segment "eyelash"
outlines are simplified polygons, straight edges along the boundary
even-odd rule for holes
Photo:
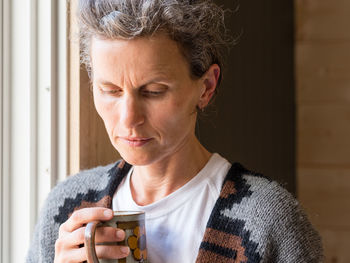
[[[164,92],[160,91],[143,91],[142,93],[148,96],[158,96],[162,94]]]
[[[152,91],[142,90],[141,93],[142,94],[145,96],[150,97],[154,97],[159,96],[163,93],[165,92],[163,91]],[[100,88],[100,90],[103,94],[114,95],[118,94],[118,93],[122,91],[118,90],[105,90],[102,88]]]
[[[115,96],[121,91],[117,90],[104,90],[103,88],[99,88],[99,89],[102,94]]]

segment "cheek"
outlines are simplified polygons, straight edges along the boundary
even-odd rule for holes
[[[188,105],[184,104],[182,100],[178,102],[170,103],[156,109],[154,111],[151,118],[153,127],[157,127],[158,131],[164,135],[162,136],[168,138],[173,137],[182,137],[182,135],[186,134],[193,129],[195,122],[197,114],[193,113],[194,109]]]
[[[96,110],[99,115],[102,119],[105,125],[105,127],[109,135],[112,131],[113,126],[114,127],[113,123],[115,122],[116,117],[115,110],[113,110],[113,105],[115,104],[111,101],[107,101],[107,100],[102,98],[101,96],[94,94],[94,102]]]
[[[95,90],[93,96],[94,104],[95,108],[100,117],[103,118],[103,113],[104,111],[102,102],[99,96],[97,95],[96,94]]]

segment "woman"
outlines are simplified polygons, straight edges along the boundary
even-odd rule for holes
[[[123,159],[115,164],[86,171],[70,178],[56,187],[49,196],[38,223],[27,262],[82,262],[86,260],[86,253],[83,247],[85,224],[95,220],[110,220],[113,210],[141,210],[146,212],[147,245],[149,262],[155,263],[174,262],[318,262],[322,259],[320,239],[291,195],[276,183],[245,169],[237,163],[231,164],[217,153],[209,153],[195,137],[195,125],[197,116],[210,102],[220,81],[222,69],[222,47],[226,45],[222,10],[211,1],[158,0],[80,0],[79,15],[83,45],[83,60],[90,74],[96,110],[103,120],[111,142]],[[130,252],[127,246],[97,246],[97,257],[114,259],[126,257]],[[126,236],[123,231],[105,227],[97,229],[96,242],[121,241]]]

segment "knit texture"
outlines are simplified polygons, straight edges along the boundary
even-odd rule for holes
[[[261,175],[250,172],[237,163],[234,163],[225,178],[220,195],[211,213],[199,251],[196,263],[215,263],[272,262],[322,262],[322,249],[320,237],[312,227],[297,201],[282,187],[277,183],[266,178]],[[47,198],[34,232],[34,236],[29,250],[26,263],[54,262],[55,242],[58,237],[59,226],[76,210],[87,207],[107,207],[111,208],[113,195],[122,180],[132,166],[120,160],[115,164],[84,171],[69,178],[55,187]]]

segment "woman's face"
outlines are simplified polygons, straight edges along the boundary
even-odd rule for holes
[[[102,118],[111,141],[114,146],[124,159],[128,162],[135,165],[146,165],[163,160],[179,153],[195,141],[196,106],[200,100],[204,90],[203,79],[194,80],[190,76],[189,66],[180,51],[176,43],[165,36],[159,35],[151,38],[140,38],[132,40],[105,40],[93,38],[91,45],[91,54],[94,102],[98,113]]]

